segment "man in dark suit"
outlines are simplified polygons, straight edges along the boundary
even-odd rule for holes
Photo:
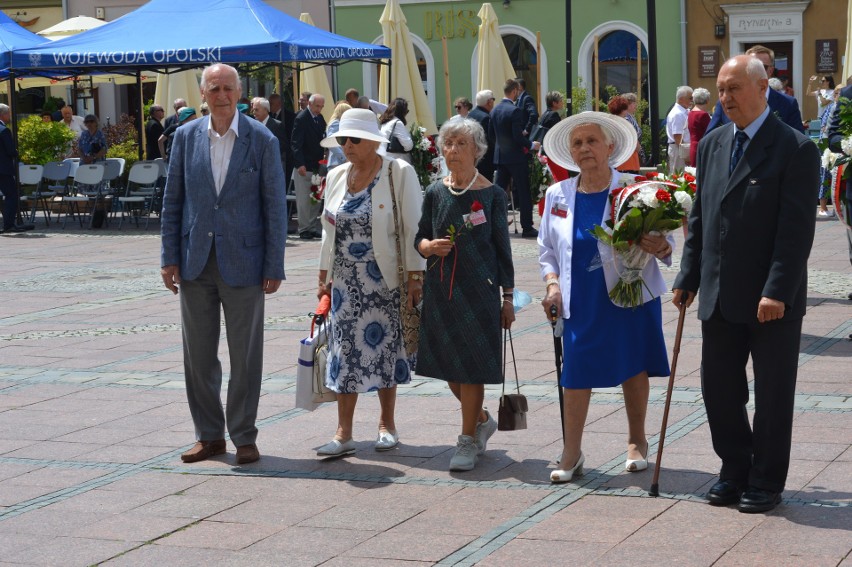
[[[741,512],[752,513],[770,511],[780,502],[789,466],[795,389],[802,324],[807,298],[807,260],[813,242],[820,161],[816,145],[802,134],[784,125],[769,109],[765,95],[769,82],[759,58],[743,54],[724,62],[716,83],[730,123],[702,138],[699,148],[698,192],[691,212],[680,272],[674,283],[674,303],[689,306],[700,288],[699,311],[703,336],[701,374],[702,390],[714,449],[722,462],[719,480],[709,491],[706,498],[713,505],[737,504]],[[753,426],[749,423],[747,409],[749,394],[746,367],[749,355],[754,365],[755,414]]]
[[[295,117],[295,112],[290,108],[283,106],[281,95],[274,93],[269,96],[270,112],[270,116],[282,123],[288,142],[284,150],[284,160],[285,178],[289,184],[292,177],[293,163],[293,157],[292,148],[289,141],[291,139]]]
[[[831,150],[835,152],[842,152],[841,142],[845,137],[840,119],[840,113],[842,105],[839,102],[835,107],[829,126],[828,135]],[[846,197],[847,207],[852,206],[852,177],[849,177],[846,182]],[[850,263],[852,263],[852,230],[845,230],[848,246]],[[852,100],[852,85],[843,88],[840,92],[839,97]],[[848,299],[852,301],[852,291],[848,295]],[[847,213],[847,220],[850,219],[850,213]]]
[[[164,118],[165,112],[162,106],[156,105],[152,105],[149,109],[149,119],[145,126],[146,146],[146,160],[153,160],[162,157],[158,142],[160,137],[165,130],[161,122]]]
[[[520,210],[522,236],[526,238],[536,238],[539,232],[533,227],[532,214],[532,202],[529,187],[529,163],[527,155],[530,150],[537,151],[540,146],[539,142],[531,142],[523,133],[525,116],[523,110],[514,104],[521,89],[515,80],[509,79],[504,86],[504,99],[491,110],[489,131],[491,138],[495,139],[494,161],[496,172],[494,182],[499,186],[505,188],[512,182],[515,207]]]
[[[186,100],[182,98],[177,98],[173,103],[174,114],[166,118],[164,124],[164,130],[175,124],[179,124],[178,117],[178,113],[180,109],[188,106]]]
[[[767,89],[767,101],[770,109],[780,120],[796,130],[805,134],[805,130],[797,100],[795,98],[771,89]],[[763,65],[768,77],[771,77],[774,71],[774,52],[770,49],[761,45],[756,45],[746,51],[745,55],[750,55],[759,59]],[[729,119],[723,110],[721,100],[716,105],[705,135],[718,127],[728,123]]]
[[[525,120],[522,134],[527,137],[539,120],[539,116],[536,103],[525,89],[525,80],[520,77],[515,79],[519,86],[519,93],[515,104],[524,111]]]
[[[186,390],[197,440],[194,446],[180,457],[188,464],[226,453],[225,428],[236,448],[236,464],[245,464],[259,460],[256,420],[262,379],[265,294],[276,293],[284,277],[284,259],[286,232],[286,199],[278,142],[265,126],[236,111],[242,88],[236,69],[217,63],[203,70],[201,85],[202,98],[209,104],[210,116],[184,124],[175,132],[163,202],[161,276],[165,286],[180,298]],[[230,359],[226,412],[221,403],[222,366],[218,356],[220,332],[220,312],[224,312]]]
[[[0,192],[4,196],[3,209],[3,232],[23,232],[23,228],[16,226],[16,219],[19,203],[19,196],[16,181],[16,166],[17,154],[11,130],[6,125],[11,121],[11,114],[10,107],[4,104],[0,104]]]
[[[494,165],[493,160],[495,143],[490,126],[490,113],[494,107],[495,99],[492,90],[484,90],[477,93],[475,100],[476,106],[468,113],[467,118],[475,120],[481,125],[486,135],[488,143],[488,149],[477,165],[477,169],[481,175],[490,181],[493,181],[494,171]]]
[[[290,145],[289,137],[286,132],[283,125],[280,121],[273,118],[270,113],[270,101],[261,97],[256,97],[251,101],[253,117],[266,126],[278,140],[281,153],[282,166],[286,169],[286,153],[285,148]]]
[[[323,160],[324,150],[319,144],[325,136],[326,124],[321,112],[324,106],[324,97],[316,93],[310,96],[307,107],[296,115],[291,140],[294,163],[293,177],[298,217],[298,229],[300,238],[308,240],[321,237],[321,228],[319,218],[321,203],[311,203],[310,191],[312,175],[319,170],[319,161]]]

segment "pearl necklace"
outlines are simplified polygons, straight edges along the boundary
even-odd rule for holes
[[[598,193],[603,191],[609,188],[612,182],[612,173],[607,183],[600,189],[596,191],[591,191],[585,190],[580,187],[580,183],[578,182],[577,190],[581,193],[585,194]]]
[[[450,176],[450,186],[447,187],[450,193],[455,196],[460,196],[467,192],[473,186],[479,175],[477,170],[469,184],[461,191],[455,191],[452,186],[453,183],[452,176]]]

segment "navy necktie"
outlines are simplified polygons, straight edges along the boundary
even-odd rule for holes
[[[741,131],[737,131],[735,137],[735,146],[731,157],[729,173],[733,173],[736,166],[742,157],[744,152],[744,146],[749,138],[745,132]]]

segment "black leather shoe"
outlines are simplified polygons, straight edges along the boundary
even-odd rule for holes
[[[740,496],[743,491],[740,485],[733,481],[727,480],[720,480],[709,489],[706,498],[711,505],[718,506],[726,506],[740,502]]]
[[[309,234],[311,234],[313,238],[317,239],[321,239],[322,237],[322,233],[317,231],[313,231]]]
[[[299,238],[303,240],[311,240],[315,238],[314,233],[310,231],[306,231],[299,234]]]
[[[770,511],[783,501],[780,493],[753,487],[749,487],[741,496],[738,508],[739,512],[746,513],[760,513]]]
[[[538,235],[538,230],[534,228],[529,228],[527,229],[523,229],[522,233],[522,237],[525,238],[536,238]]]

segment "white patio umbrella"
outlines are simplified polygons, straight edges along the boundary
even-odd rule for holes
[[[499,24],[498,19],[490,3],[484,3],[478,14],[481,22],[477,44],[477,91],[490,89],[498,100],[503,97],[503,86],[507,80],[515,77],[515,72],[499,31]]]
[[[335,107],[335,103],[326,71],[326,66],[309,63],[300,63],[299,82],[299,90],[302,92],[309,92],[323,95],[325,99],[325,105],[322,112],[324,119],[329,123]],[[300,17],[300,21],[315,26],[310,13],[301,13]]]
[[[203,101],[200,94],[199,83],[200,70],[191,69],[167,74],[157,74],[157,84],[154,97],[154,103],[164,107],[167,116],[173,114],[173,103],[175,99],[182,98],[186,100],[188,106],[196,109],[197,115],[201,117],[200,106]]]
[[[104,25],[106,22],[102,20],[85,16],[75,16],[36,33],[39,35],[53,41],[73,35]]]
[[[391,48],[392,58],[389,66],[382,66],[380,71],[379,90],[379,101],[389,104],[388,93],[394,98],[402,98],[408,101],[409,111],[408,123],[415,121],[426,129],[427,135],[437,134],[436,123],[421,79],[406,19],[403,13],[398,0],[388,0],[379,21],[383,31],[383,44]],[[390,90],[389,85],[388,70],[390,75]]]

